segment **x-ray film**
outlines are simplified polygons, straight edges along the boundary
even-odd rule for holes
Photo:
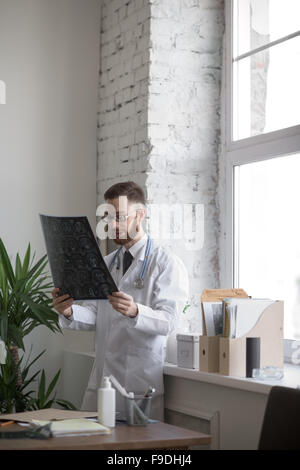
[[[75,300],[100,299],[107,299],[107,295],[118,290],[102,256],[101,252],[93,233],[87,217],[62,217],[50,216],[39,214],[42,226],[54,286],[60,288],[60,295],[68,294]]]

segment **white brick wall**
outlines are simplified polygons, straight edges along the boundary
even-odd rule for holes
[[[103,194],[110,185],[121,180],[134,179],[145,188],[146,176],[145,172],[146,168],[142,146],[147,139],[147,119],[148,97],[150,23],[150,5],[148,0],[103,0],[102,9],[102,18],[100,64],[98,135],[98,202],[103,202]]]
[[[199,313],[200,295],[204,288],[219,288],[219,219],[217,199],[219,141],[220,131],[220,104],[222,49],[222,40],[224,25],[224,6],[222,1],[212,0],[152,0],[151,17],[151,36],[148,129],[148,137],[152,147],[149,157],[149,168],[147,182],[148,201],[152,202],[187,203],[204,203],[204,245],[202,250],[189,250],[182,241],[173,240],[165,242],[181,255],[190,273],[192,307],[185,317],[192,328],[199,331],[201,326]]]
[[[222,40],[224,25],[224,6],[222,0],[103,0],[101,43],[101,70],[99,86],[98,181],[98,203],[103,202],[103,192],[115,182],[133,179],[144,187],[149,203],[186,204],[204,204],[205,224],[205,238],[202,250],[188,250],[184,240],[161,240],[181,255],[190,273],[192,307],[182,323],[182,328],[188,325],[195,330],[200,330],[199,304],[201,291],[207,287],[216,289],[219,285],[219,214],[217,195],[219,172],[220,104],[222,52]]]

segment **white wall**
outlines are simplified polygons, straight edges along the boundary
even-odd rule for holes
[[[56,215],[87,215],[93,228],[95,227],[96,198],[97,136],[97,94],[100,34],[100,0],[0,0],[0,79],[6,82],[7,90],[6,105],[0,105],[0,235],[12,257],[18,251],[23,255],[29,241],[36,252],[36,260],[46,252],[38,215],[42,213]],[[39,361],[38,368],[45,367],[52,376],[62,364],[62,349],[64,345],[71,346],[78,337],[71,334],[55,335],[42,326],[27,337],[26,345],[34,344],[33,354],[37,354],[46,346],[48,355]],[[92,335],[82,337],[82,348],[92,349]]]

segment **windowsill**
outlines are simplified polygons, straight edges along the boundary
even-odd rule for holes
[[[229,376],[225,376],[218,373],[212,373],[202,372],[198,370],[182,368],[172,364],[165,363],[164,370],[164,375],[177,377],[227,387],[258,393],[268,394],[272,386],[279,385],[294,388],[300,385],[300,367],[292,364],[284,364],[284,377],[280,380],[260,380],[249,378],[245,378]]]

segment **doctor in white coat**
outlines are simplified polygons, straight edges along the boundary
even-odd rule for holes
[[[58,288],[52,290],[53,306],[60,314],[60,327],[81,330],[96,330],[95,339],[95,347],[96,355],[81,409],[93,411],[97,409],[97,390],[101,387],[103,376],[113,375],[127,391],[145,392],[150,385],[156,389],[152,399],[151,418],[163,420],[163,367],[165,356],[167,336],[176,328],[179,313],[182,312],[188,298],[188,275],[184,264],[172,251],[157,244],[144,232],[142,225],[145,215],[145,202],[143,190],[134,182],[117,183],[105,192],[104,198],[114,210],[108,214],[108,223],[115,232],[115,242],[120,248],[104,258],[118,287],[119,291],[109,296],[107,300],[94,300],[75,302],[68,295],[58,296]],[[116,408],[122,418],[124,410],[123,397],[116,391]],[[120,203],[120,196],[126,197],[128,203],[127,214],[123,211],[124,205]]]

